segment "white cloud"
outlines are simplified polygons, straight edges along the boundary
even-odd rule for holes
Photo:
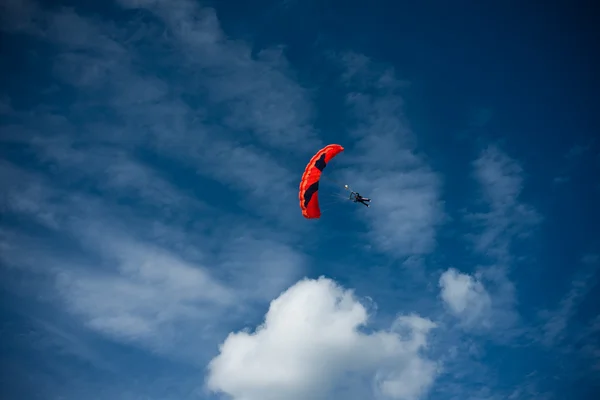
[[[264,218],[252,218],[257,214],[279,220],[301,219],[297,204],[297,174],[289,172],[285,155],[232,139],[234,130],[250,131],[267,146],[300,148],[319,142],[310,126],[312,112],[307,93],[288,75],[290,71],[281,54],[270,50],[253,59],[251,46],[226,39],[213,10],[201,8],[191,2],[180,1],[157,11],[174,35],[163,35],[164,25],[135,20],[123,28],[97,17],[83,17],[76,9],[46,8],[33,2],[3,2],[2,20],[15,19],[1,28],[32,36],[43,44],[51,43],[57,52],[49,68],[58,80],[55,90],[74,91],[76,101],[57,104],[54,97],[40,97],[41,106],[30,109],[2,108],[11,112],[11,126],[3,122],[1,134],[35,153],[35,172],[22,170],[7,163],[0,164],[3,190],[0,207],[22,221],[43,225],[42,232],[1,235],[2,261],[37,275],[52,276],[53,301],[58,294],[68,316],[103,335],[195,363],[210,351],[210,345],[230,329],[231,322],[251,319],[256,306],[266,303],[299,277],[304,258],[289,244],[293,233],[274,231]],[[137,52],[142,41],[150,53],[169,49],[158,64],[138,63],[147,56]],[[239,217],[223,210],[237,203],[251,212]],[[164,81],[163,68],[177,66],[178,74]],[[221,116],[206,123],[206,109]],[[187,174],[184,180],[175,175],[182,171]],[[209,53],[215,57],[197,57]]]
[[[83,180],[91,179],[90,185],[94,185],[96,190],[101,191],[106,198],[133,199],[144,205],[159,207],[170,214],[181,214],[181,210],[188,213],[192,210],[197,211],[208,210],[208,205],[178,190],[157,171],[144,163],[137,160],[123,148],[102,145],[82,147],[73,137],[62,135],[32,137],[30,144],[36,148],[39,156],[43,161],[52,163],[63,172],[63,179],[68,178],[70,183],[76,183]]]
[[[577,311],[580,304],[594,286],[597,270],[600,266],[599,262],[600,258],[597,254],[586,254],[581,261],[582,266],[571,282],[569,291],[562,299],[555,310],[545,310],[540,313],[544,321],[542,328],[541,342],[545,345],[550,346],[561,344],[570,332],[568,332],[569,323]]]
[[[495,146],[490,146],[483,150],[479,157],[474,163],[476,178],[482,186],[486,200],[490,203],[493,208],[507,208],[514,205],[518,196],[522,189],[522,167]]]
[[[148,221],[108,205],[94,197],[50,188],[48,182],[34,174],[27,174],[9,164],[0,164],[0,177],[7,183],[1,205],[4,210],[42,225],[52,231],[52,236],[42,240],[9,231],[0,231],[0,245],[4,250],[1,259],[9,266],[22,268],[41,276],[54,277],[59,298],[53,295],[51,300],[58,300],[86,326],[106,336],[194,362],[205,355],[206,347],[192,345],[200,337],[207,343],[215,343],[234,319],[246,320],[256,306],[268,301],[296,279],[304,259],[285,242],[285,235],[274,236],[268,229],[243,219],[227,220],[227,216],[211,216],[205,226],[210,227],[221,218],[228,222],[219,229],[198,233],[179,226],[161,225],[158,220]],[[71,244],[67,247],[52,245],[65,240]],[[244,223],[255,228],[245,232]]]
[[[271,146],[299,150],[310,151],[319,146],[319,141],[312,125],[313,111],[307,91],[293,79],[287,62],[280,49],[275,48],[263,50],[254,57],[252,46],[239,40],[229,39],[221,27],[214,9],[201,7],[195,2],[187,0],[157,0],[153,1],[121,0],[122,6],[126,8],[139,8],[149,10],[164,21],[168,29],[177,39],[178,50],[182,51],[187,62],[194,68],[202,70],[202,74],[197,76],[203,89],[207,90],[211,101],[218,105],[227,106],[230,114],[222,121],[227,127],[245,133],[249,131],[254,133],[258,139]]]
[[[263,323],[254,332],[244,331],[230,334],[220,347],[220,354],[211,361],[206,385],[212,390],[229,394],[236,400],[315,399],[332,398],[334,391],[356,387],[351,398],[360,398],[361,379],[370,378],[374,382],[377,396],[384,398],[412,400],[422,398],[435,379],[437,365],[423,356],[420,352],[427,347],[427,334],[436,324],[417,316],[400,316],[390,331],[365,331],[368,320],[367,310],[354,296],[351,291],[345,290],[329,279],[321,278],[317,280],[302,280],[272,301]]]
[[[577,144],[573,145],[565,155],[565,159],[571,160],[580,157],[592,148],[592,144],[594,144],[594,140],[592,139],[589,143],[585,145]]]
[[[104,173],[101,183],[133,188],[156,203],[163,201],[167,207],[188,199],[169,198],[169,187],[151,174],[131,153],[150,152],[177,166],[195,171],[204,178],[233,189],[245,198],[239,204],[250,212],[289,222],[297,217],[297,175],[288,169],[289,160],[304,151],[316,149],[320,141],[311,126],[312,116],[311,103],[304,89],[296,83],[282,54],[276,51],[265,51],[258,59],[252,56],[251,46],[227,39],[213,10],[187,1],[153,2],[125,2],[126,6],[147,7],[161,18],[173,35],[162,35],[164,28],[161,22],[149,23],[133,22],[132,29],[137,29],[145,35],[130,37],[129,33],[97,18],[85,18],[68,9],[45,10],[32,3],[30,8],[11,6],[7,12],[26,14],[30,22],[12,27],[55,45],[59,51],[53,59],[53,72],[57,78],[77,91],[78,102],[68,108],[44,107],[16,115],[18,124],[3,127],[3,135],[34,143],[42,154],[69,173],[76,172],[81,176]],[[137,45],[149,47],[161,61],[158,71],[139,66]],[[268,146],[294,148],[293,154],[272,152],[239,140],[240,131],[246,138],[250,132]],[[175,67],[180,72],[165,82],[160,67]],[[99,122],[90,117],[100,110],[105,113]],[[67,121],[86,121],[82,126]]]
[[[581,355],[588,363],[589,368],[595,375],[600,375],[600,343],[598,343],[598,337],[600,337],[600,313],[590,321],[578,337],[578,341],[583,344],[579,351]]]
[[[364,211],[364,220],[373,231],[368,235],[377,249],[399,256],[422,255],[431,252],[435,245],[436,228],[443,222],[444,216],[441,198],[441,180],[418,152],[415,143],[415,138],[403,116],[402,100],[394,91],[400,84],[391,70],[383,69],[364,57],[358,56],[345,56],[344,61],[347,72],[345,76],[354,87],[358,84],[362,91],[350,93],[347,98],[347,103],[355,113],[357,127],[350,132],[357,141],[356,147],[346,150],[351,155],[353,167],[348,169],[345,178],[351,187],[372,199],[372,208]]]
[[[500,262],[507,262],[511,259],[510,252],[511,240],[529,235],[533,228],[541,222],[541,216],[533,207],[519,200],[523,187],[523,170],[521,166],[497,147],[492,145],[484,149],[474,164],[474,175],[482,189],[484,200],[489,209],[486,213],[471,214],[470,218],[482,227],[482,232],[478,235],[473,235],[476,251],[486,254]]]
[[[474,227],[473,233],[469,233],[467,237],[474,245],[473,249],[475,253],[486,257],[487,261],[477,268],[478,281],[483,284],[490,300],[489,326],[497,328],[489,333],[503,332],[497,338],[504,340],[522,332],[516,327],[519,317],[516,308],[517,303],[515,286],[510,277],[510,270],[517,257],[513,255],[513,245],[516,241],[529,237],[543,219],[536,209],[521,199],[524,181],[524,171],[520,164],[494,145],[490,145],[482,151],[478,158],[473,163],[473,176],[481,187],[482,198],[478,205],[485,209],[481,212],[468,214],[467,219]]]
[[[466,326],[471,326],[476,323],[485,325],[489,325],[489,314],[491,310],[491,299],[483,284],[473,276],[461,273],[455,269],[450,268],[441,275],[439,281],[439,285],[441,289],[441,296],[445,303],[453,314],[461,319]]]
[[[553,180],[554,183],[558,185],[567,183],[573,181],[579,175],[581,175],[580,169],[585,165],[587,160],[589,162],[594,153],[595,139],[591,139],[585,144],[581,144],[581,143],[573,145],[564,155],[564,159],[560,160],[556,163],[559,168],[557,175]]]
[[[288,223],[297,220],[297,174],[289,171],[289,160],[248,144],[230,140],[233,132],[252,132],[268,146],[291,148],[299,155],[316,148],[319,140],[311,125],[312,112],[308,95],[294,80],[281,52],[273,48],[254,58],[249,45],[226,38],[214,11],[185,0],[174,2],[152,1],[122,1],[123,7],[144,8],[157,15],[173,35],[158,35],[155,42],[157,50],[169,49],[161,63],[176,65],[182,79],[175,77],[167,84],[147,70],[139,71],[131,45],[141,39],[121,40],[125,34],[108,24],[79,17],[72,11],[58,11],[41,19],[51,21],[51,28],[41,36],[64,47],[64,57],[55,57],[56,73],[81,93],[81,104],[72,108],[73,119],[81,118],[78,113],[96,109],[98,104],[108,105],[110,115],[118,115],[119,121],[105,120],[102,125],[86,126],[86,149],[102,143],[121,147],[120,167],[114,166],[122,179],[109,181],[124,187],[147,172],[131,161],[129,153],[140,148],[160,149],[161,154],[188,168],[193,168],[202,176],[233,188],[245,197],[239,204],[252,212]],[[374,233],[369,236],[378,249],[402,256],[429,253],[435,245],[435,228],[442,220],[439,178],[416,153],[412,136],[401,116],[401,99],[386,89],[400,86],[390,70],[380,71],[369,62],[351,69],[348,79],[361,79],[366,92],[372,87],[382,90],[383,100],[376,100],[365,93],[349,96],[349,102],[362,118],[361,127],[353,133],[360,142],[353,158],[359,167],[350,174],[357,188],[373,198],[373,206],[365,220]],[[180,201],[161,196],[166,186],[152,180],[154,186],[139,188],[140,192],[167,201]],[[156,27],[143,25],[139,28],[148,33],[143,40],[150,40]],[[201,107],[191,107],[187,99],[192,92],[200,101]],[[48,137],[47,125],[33,128],[40,137]],[[217,124],[207,121],[206,115],[219,116],[224,118]],[[69,38],[73,36],[86,37],[85,42]]]

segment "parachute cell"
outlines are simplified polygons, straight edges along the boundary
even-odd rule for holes
[[[345,149],[340,145],[334,144],[330,144],[317,152],[307,165],[301,179],[299,193],[300,207],[305,218],[310,219],[320,218],[321,212],[319,207],[318,192],[321,175],[328,162]]]

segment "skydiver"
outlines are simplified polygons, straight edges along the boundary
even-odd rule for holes
[[[366,203],[372,201],[368,198],[366,198],[362,196],[357,192],[353,192],[354,194],[354,203],[359,202],[363,204],[368,207],[370,207],[370,205]]]

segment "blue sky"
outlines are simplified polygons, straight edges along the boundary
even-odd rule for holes
[[[551,5],[541,9],[515,2],[486,6],[469,2],[408,4],[383,1],[262,1],[123,0],[104,2],[1,0],[0,78],[2,217],[0,221],[2,399],[232,399],[236,400],[315,399],[591,399],[600,389],[600,308],[598,301],[600,254],[600,147],[598,138],[596,59],[592,55],[593,15],[574,7]],[[297,194],[300,176],[311,155],[327,143],[340,143],[347,149],[328,166],[320,193],[324,217],[317,221],[302,219]],[[346,183],[374,200],[370,209],[342,200],[336,183]]]

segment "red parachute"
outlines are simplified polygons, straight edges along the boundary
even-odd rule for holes
[[[321,214],[319,206],[318,195],[319,183],[322,173],[328,162],[345,149],[340,145],[334,144],[330,144],[320,150],[315,154],[307,165],[301,179],[299,190],[299,196],[300,206],[303,216],[308,219],[320,218]]]

